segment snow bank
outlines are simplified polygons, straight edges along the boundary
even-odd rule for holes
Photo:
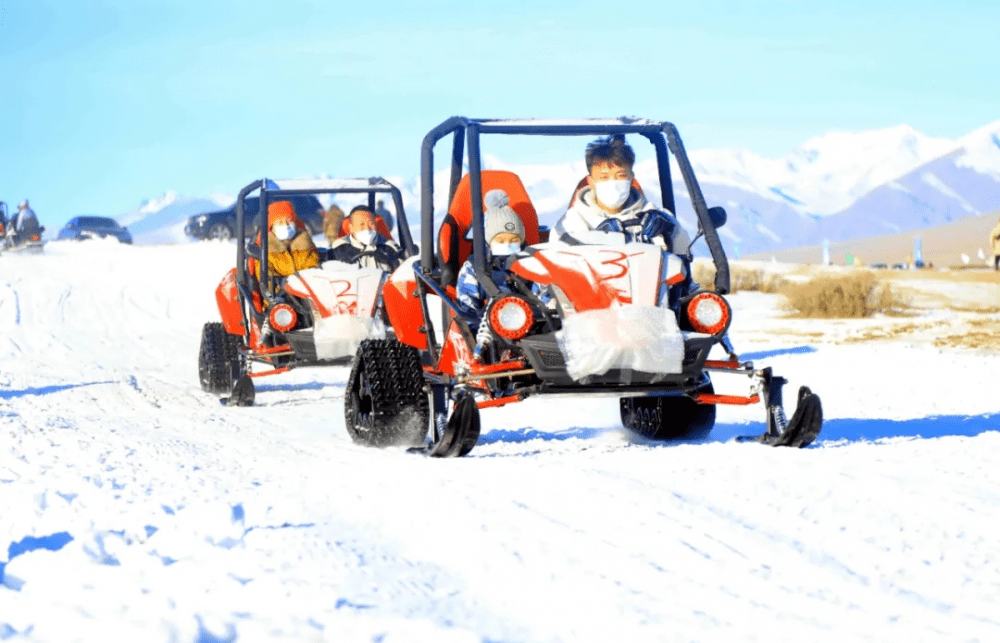
[[[617,397],[541,398],[482,412],[482,437],[469,458],[442,460],[354,446],[344,430],[342,403],[347,367],[302,369],[258,380],[254,407],[230,408],[199,388],[196,362],[202,323],[218,320],[213,289],[236,259],[232,243],[156,246],[50,243],[43,255],[0,260],[0,639],[35,641],[585,641],[919,641],[1000,640],[1000,572],[996,569],[1000,443],[995,352],[939,348],[907,338],[837,344],[857,325],[840,321],[785,319],[774,294],[734,294],[732,338],[742,355],[820,393],[828,423],[815,447],[793,451],[732,442],[732,437],[764,430],[760,407],[724,407],[706,443],[651,443],[622,432]],[[716,391],[746,386],[745,377],[717,378]]]

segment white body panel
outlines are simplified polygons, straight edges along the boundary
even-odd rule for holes
[[[549,275],[550,271],[543,261],[551,262],[559,268],[569,270],[584,276],[593,289],[606,288],[620,304],[656,305],[661,262],[665,254],[659,247],[648,244],[627,244],[619,247],[552,244],[533,246],[537,251],[534,256],[519,259],[518,263],[531,272],[541,275]],[[566,289],[558,275],[553,275],[556,284]]]
[[[386,275],[382,270],[360,268],[340,262],[328,261],[320,268],[306,269],[288,278],[286,288],[291,294],[310,300],[315,320],[313,337],[318,359],[333,359],[353,355],[362,340],[385,338],[385,329],[380,320],[373,317],[380,293],[380,287]]]

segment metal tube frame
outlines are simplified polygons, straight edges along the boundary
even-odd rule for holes
[[[400,190],[393,184],[380,177],[367,178],[369,185],[362,187],[341,187],[322,189],[269,189],[265,186],[270,182],[266,178],[252,182],[239,191],[236,206],[237,274],[237,288],[244,301],[244,326],[245,338],[249,346],[249,321],[252,316],[259,324],[264,316],[256,312],[250,301],[250,294],[253,288],[247,265],[247,242],[245,230],[245,201],[247,196],[256,190],[260,190],[260,214],[265,230],[266,226],[268,204],[273,200],[280,200],[280,197],[307,194],[367,194],[369,207],[374,212],[376,194],[390,194],[397,214],[396,221],[400,245],[406,257],[416,254],[418,249],[413,241]],[[268,251],[268,234],[261,234],[261,242],[258,247],[258,254],[255,258],[260,264],[261,277],[260,282],[265,288],[269,278],[267,257]]]
[[[640,134],[652,143],[656,151],[662,203],[666,209],[676,213],[669,160],[671,152],[677,161],[685,185],[716,268],[715,287],[720,294],[729,293],[730,279],[728,262],[716,229],[711,221],[703,195],[677,129],[672,123],[631,118],[580,120],[565,121],[560,123],[541,120],[514,121],[501,119],[473,119],[454,115],[432,129],[424,138],[421,151],[421,264],[423,273],[428,275],[440,270],[435,257],[433,184],[434,168],[433,148],[438,141],[449,134],[453,135],[451,177],[449,201],[453,198],[462,173],[463,159],[461,152],[464,141],[467,145],[472,205],[473,244],[474,266],[479,281],[492,297],[496,289],[486,269],[485,254],[486,247],[482,222],[481,162],[479,140],[480,134],[497,134],[561,136],[628,134]]]

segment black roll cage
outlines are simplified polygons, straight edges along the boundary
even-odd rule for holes
[[[260,284],[269,284],[268,263],[268,235],[263,233],[267,228],[267,213],[270,202],[280,200],[283,196],[325,194],[358,193],[368,194],[368,208],[374,213],[377,194],[390,194],[395,208],[398,239],[405,258],[417,253],[417,248],[413,241],[399,188],[380,176],[361,179],[337,179],[308,181],[309,185],[301,188],[283,189],[266,178],[252,182],[239,191],[236,202],[237,254],[237,287],[244,298],[249,298],[253,289],[247,265],[247,247],[244,223],[244,203],[247,196],[255,190],[260,190],[260,214],[262,218],[261,241],[257,247],[261,276]]]
[[[449,194],[448,203],[452,202],[462,176],[463,162],[467,151],[472,200],[473,264],[478,279],[491,297],[496,295],[496,287],[489,276],[486,264],[486,246],[483,217],[481,171],[480,134],[540,135],[545,136],[605,136],[615,134],[640,134],[652,143],[656,151],[662,205],[676,214],[669,159],[671,151],[677,162],[699,223],[699,232],[703,234],[716,268],[715,285],[717,293],[728,293],[730,283],[728,261],[677,129],[672,123],[629,117],[609,119],[481,119],[453,116],[432,129],[424,138],[421,151],[421,270],[427,275],[440,270],[435,251],[434,201],[433,186],[434,158],[433,149],[437,142],[449,134],[453,135]]]

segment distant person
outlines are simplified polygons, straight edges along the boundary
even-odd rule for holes
[[[1000,270],[1000,220],[999,220],[990,233],[990,243],[992,252],[994,256],[994,270]]]
[[[360,205],[353,208],[348,216],[348,226],[349,234],[337,240],[327,252],[327,259],[353,264],[363,268],[376,268],[389,273],[398,266],[402,258],[402,254],[398,245],[378,232],[376,224],[376,217],[367,206]]]
[[[27,198],[19,203],[17,212],[11,219],[8,226],[7,235],[11,239],[14,244],[20,243],[40,236],[41,230],[35,213],[30,207]]]
[[[589,244],[618,245],[633,242],[655,243],[676,254],[689,255],[690,239],[676,218],[669,212],[655,208],[633,184],[635,154],[622,135],[613,135],[593,141],[586,146],[585,159],[588,172],[585,185],[578,190],[571,205],[555,225],[555,231],[560,241],[573,245]]]
[[[389,210],[385,208],[384,200],[379,200],[376,202],[375,215],[382,218],[390,231],[395,227],[394,215]]]
[[[328,241],[329,246],[333,246],[338,239],[342,223],[345,217],[343,210],[334,203],[332,203],[323,213],[323,233]]]

